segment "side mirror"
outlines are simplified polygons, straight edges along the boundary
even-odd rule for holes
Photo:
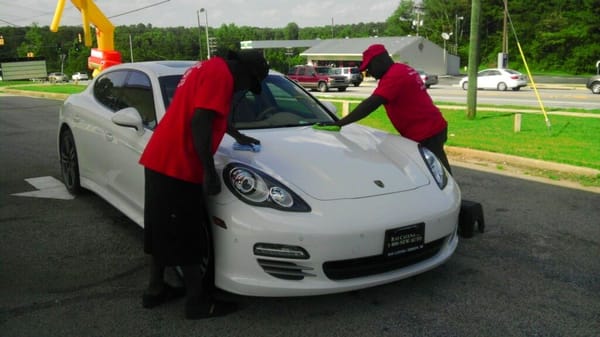
[[[117,111],[111,119],[113,123],[119,126],[134,128],[139,136],[143,135],[145,131],[143,125],[143,121],[139,113],[136,109],[132,107],[128,107],[121,110]]]

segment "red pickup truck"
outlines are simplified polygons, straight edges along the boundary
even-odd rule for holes
[[[315,67],[308,65],[298,65],[289,69],[287,76],[307,89],[313,89],[318,90],[321,92],[326,92],[331,88],[337,88],[338,91],[343,92],[350,84],[345,76],[319,73],[315,70]]]

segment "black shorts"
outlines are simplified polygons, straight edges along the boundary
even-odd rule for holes
[[[210,230],[204,197],[202,185],[187,182],[167,176],[145,168],[144,239],[144,251],[153,256],[156,262],[165,266],[180,266],[200,264],[207,259],[210,251]]]

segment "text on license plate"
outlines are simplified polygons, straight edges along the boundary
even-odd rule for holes
[[[418,224],[387,230],[385,233],[384,249],[383,253],[385,257],[388,257],[409,252],[423,248],[424,244],[425,223],[420,223]]]

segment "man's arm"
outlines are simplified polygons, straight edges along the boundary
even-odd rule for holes
[[[210,195],[218,194],[221,189],[220,180],[217,174],[211,149],[212,147],[212,123],[216,113],[212,110],[200,109],[196,109],[192,118],[192,136],[195,149],[204,167],[204,187],[207,194]]]
[[[259,140],[252,137],[247,136],[241,133],[228,121],[227,125],[227,129],[226,132],[232,137],[240,144],[244,145],[255,144],[260,144]]]
[[[342,126],[353,123],[362,119],[366,117],[380,106],[386,103],[386,101],[383,97],[376,95],[372,95],[364,100],[354,109],[346,116],[332,124]]]

